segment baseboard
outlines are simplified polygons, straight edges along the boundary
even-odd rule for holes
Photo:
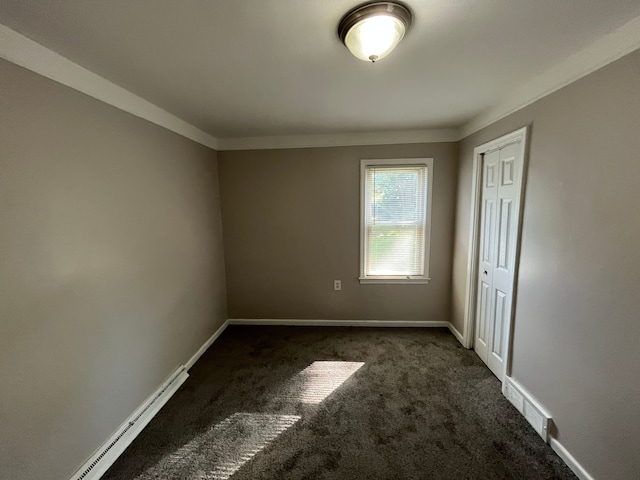
[[[551,437],[549,443],[551,447],[580,480],[596,480],[587,471],[569,452],[557,439]]]
[[[459,342],[464,346],[465,344],[463,335],[458,331],[452,323],[448,323],[447,327],[448,327],[450,331]]]
[[[204,353],[215,341],[224,331],[230,323],[227,319],[213,334],[200,348],[190,359],[185,365],[186,371],[190,370],[197,361]]]
[[[559,441],[549,435],[549,427],[551,423],[551,416],[537,400],[521,385],[511,377],[505,376],[503,384],[503,394],[518,410],[523,415],[536,431],[551,447],[580,480],[595,480],[586,470],[569,452]]]
[[[173,395],[189,376],[187,372],[223,332],[230,323],[227,319],[198,350],[185,365],[181,367],[133,412],[123,423],[96,451],[78,470],[71,478],[71,480],[98,480],[113,464]]]
[[[113,464],[186,380],[189,376],[187,372],[224,331],[230,325],[271,325],[294,326],[339,326],[362,327],[447,327],[460,343],[464,344],[462,335],[451,323],[443,321],[403,321],[357,320],[263,319],[227,319],[198,350],[185,365],[181,367],[133,412],[78,470],[70,480],[98,480]],[[503,393],[566,464],[580,480],[595,480],[558,440],[548,435],[548,427],[551,421],[551,417],[535,398],[511,377],[506,376],[503,385]]]
[[[335,320],[313,319],[228,319],[230,325],[266,325],[275,326],[336,326],[359,327],[448,327],[449,323],[445,321],[397,321],[375,320]]]
[[[184,367],[181,367],[135,410],[123,423],[78,470],[71,478],[71,480],[97,480],[104,474],[124,451],[142,431],[151,420],[185,381],[189,376]]]
[[[551,416],[541,404],[521,385],[511,377],[505,376],[502,389],[504,395],[518,410],[527,420],[545,442],[549,443],[549,427],[551,420]]]

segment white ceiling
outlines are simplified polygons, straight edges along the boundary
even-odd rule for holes
[[[138,95],[215,137],[293,136],[461,127],[515,90],[640,15],[640,0],[405,0],[414,13],[414,26],[393,54],[374,65],[356,60],[338,40],[336,29],[341,16],[362,1],[349,0],[1,0],[0,23]]]

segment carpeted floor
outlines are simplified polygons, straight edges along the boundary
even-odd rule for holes
[[[576,479],[573,474],[502,395],[499,382],[472,351],[465,350],[446,329],[410,329],[307,327],[233,327],[229,327],[192,369],[187,381],[103,478],[108,479],[196,479],[201,480],[296,479]]]

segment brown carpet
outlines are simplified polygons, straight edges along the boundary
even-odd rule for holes
[[[472,351],[465,350],[446,329],[410,329],[311,327],[251,327],[233,326],[228,328],[191,370],[189,379],[113,466],[103,479],[196,479],[201,480],[298,479],[576,479],[573,474],[502,395],[499,382]]]

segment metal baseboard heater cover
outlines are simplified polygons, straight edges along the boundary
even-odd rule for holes
[[[189,376],[184,366],[182,366],[148,398],[78,470],[71,478],[71,480],[96,480],[100,478],[140,433]]]
[[[552,420],[551,416],[534,397],[530,394],[517,382],[511,377],[505,376],[503,384],[503,394],[517,409],[525,418],[546,443],[549,443],[549,427]]]

